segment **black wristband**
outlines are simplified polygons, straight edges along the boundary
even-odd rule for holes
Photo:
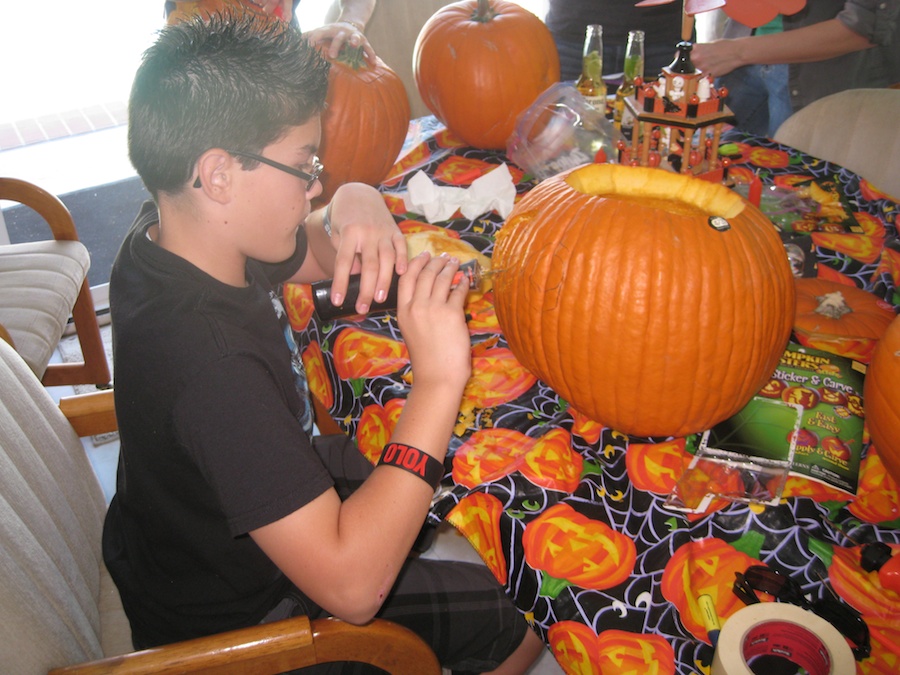
[[[430,485],[432,489],[436,489],[444,475],[444,467],[442,463],[433,457],[414,447],[398,443],[390,443],[384,447],[378,465],[390,465],[407,471],[417,476]]]

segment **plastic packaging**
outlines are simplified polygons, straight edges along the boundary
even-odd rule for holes
[[[519,117],[514,131],[507,142],[507,155],[519,166],[539,180],[543,180],[562,171],[593,162],[613,162],[617,154],[616,142],[624,139],[622,135],[605,116],[587,103],[571,83],[556,83],[546,90]]]

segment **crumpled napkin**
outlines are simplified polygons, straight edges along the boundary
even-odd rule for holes
[[[459,209],[464,217],[471,219],[494,209],[504,220],[512,209],[516,193],[516,188],[507,165],[505,163],[474,180],[468,188],[448,186],[438,186],[422,171],[417,172],[408,183],[408,194],[403,197],[407,211],[424,215],[429,223],[448,220]]]

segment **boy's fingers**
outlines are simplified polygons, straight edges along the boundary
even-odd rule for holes
[[[408,262],[408,249],[406,239],[402,232],[398,230],[391,238],[391,244],[393,245],[395,254],[395,269],[397,273],[401,275],[406,271]]]

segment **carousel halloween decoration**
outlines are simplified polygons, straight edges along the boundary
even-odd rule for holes
[[[690,59],[691,43],[684,41],[677,44],[677,56],[670,65],[663,68],[656,80],[648,81],[636,77],[634,95],[624,100],[624,104],[634,121],[630,146],[625,140],[618,143],[618,160],[621,164],[650,167],[668,167],[677,172],[719,182],[724,179],[728,161],[719,158],[718,150],[723,124],[731,119],[733,115],[724,102],[728,91],[724,88],[716,89],[711,75],[695,68]]]
[[[733,119],[733,114],[725,104],[727,89],[714,87],[713,75],[697,70],[690,60],[691,42],[695,14],[721,9],[732,19],[753,28],[764,25],[780,14],[794,14],[806,6],[806,0],[683,0],[682,42],[678,43],[676,59],[663,69],[656,80],[636,80],[633,96],[625,100],[627,114],[633,115],[635,121],[630,143],[618,141],[618,162],[627,165],[667,168],[683,174],[720,182],[727,178],[728,159],[719,158],[718,147],[723,124]],[[671,3],[677,0],[643,0],[635,6],[646,7]]]

